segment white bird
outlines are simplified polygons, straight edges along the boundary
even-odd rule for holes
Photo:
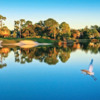
[[[82,69],[84,70],[81,70],[83,74],[88,75],[89,75],[95,80],[97,79],[94,77],[93,66],[93,58],[90,63],[89,68],[88,70]]]
[[[81,69],[82,72],[88,75],[94,75],[93,68],[93,58],[90,63],[89,68],[88,70],[83,69],[82,71]]]

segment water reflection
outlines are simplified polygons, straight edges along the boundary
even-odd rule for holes
[[[6,57],[2,54],[0,54],[0,68],[6,67],[7,65],[8,64],[4,63],[3,62],[4,59],[2,58]]]
[[[6,67],[8,65],[2,61],[6,60],[4,59],[8,57],[8,52],[9,54],[10,50],[9,48],[4,48],[0,49],[0,68]]]
[[[1,48],[0,49],[0,57],[1,61],[0,68],[4,67],[4,66],[8,64],[3,63],[3,60],[8,57],[10,52],[13,52],[14,54],[15,62],[23,64],[27,63],[31,63],[33,60],[34,59],[39,61],[40,62],[44,62],[50,65],[54,65],[58,63],[59,61],[59,60],[64,63],[68,61],[70,57],[71,52],[73,52],[77,50],[78,49],[84,50],[87,54],[88,51],[92,51],[90,52],[93,53],[98,54],[96,53],[100,52],[100,44],[98,43],[93,44],[89,43],[73,43],[75,44],[65,45],[65,44],[61,46],[47,46],[31,47],[32,48],[28,47],[30,48],[26,47],[24,48],[12,46],[5,46]]]
[[[0,41],[0,47],[3,47],[1,45],[2,41]]]

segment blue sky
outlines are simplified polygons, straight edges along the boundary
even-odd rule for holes
[[[37,21],[44,20],[50,18],[54,18],[56,20],[60,23],[64,21],[68,23],[69,24],[71,28],[76,28],[76,29],[80,28],[84,28],[85,26],[96,25],[94,24],[100,25],[100,17],[99,19],[100,13],[100,0],[1,0],[0,3],[0,14],[7,17],[6,24],[10,29],[13,29],[14,21],[14,20],[18,20],[22,18],[27,19],[25,20],[30,20],[34,23],[39,22]]]

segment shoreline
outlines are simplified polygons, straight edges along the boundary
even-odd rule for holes
[[[0,47],[5,46],[9,46],[7,45],[12,46],[18,46],[22,48],[29,48],[38,46],[43,45],[51,45],[51,43],[40,43],[30,40],[21,40],[20,42],[12,43],[11,41],[7,43],[5,43],[2,39],[0,42]],[[9,40],[8,39],[8,41],[9,41]],[[6,42],[7,42],[7,41],[6,40]]]
[[[100,39],[69,39],[64,42],[65,41],[57,40],[46,39],[40,38],[20,38],[22,39],[18,38],[19,39],[15,38],[0,38],[0,44],[5,45],[17,45],[15,46],[20,45],[25,43],[22,43],[20,44],[21,41],[24,41],[26,43],[24,44],[31,45],[31,44],[34,45],[32,44],[37,45],[45,45],[54,44],[58,44],[60,42],[63,44],[70,44],[71,42],[71,44],[75,42],[82,43],[91,42],[95,42],[93,43],[98,42],[100,42]]]

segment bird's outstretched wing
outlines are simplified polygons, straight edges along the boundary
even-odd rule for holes
[[[89,66],[89,72],[93,72],[93,59],[92,59]]]
[[[94,64],[93,63],[93,59],[91,59],[90,65]]]
[[[89,72],[93,72],[93,65],[90,65],[89,68]]]

